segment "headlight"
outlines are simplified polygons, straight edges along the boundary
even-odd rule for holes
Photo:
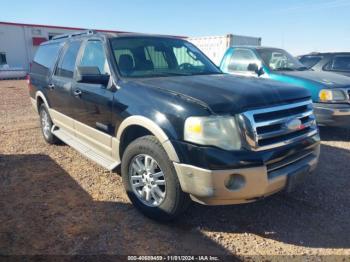
[[[184,138],[186,141],[196,143],[196,144],[216,146],[223,149],[228,150],[237,150],[241,148],[241,140],[238,128],[236,122],[235,118],[231,116],[212,116],[208,117],[190,117],[186,119],[184,129]]]
[[[331,102],[344,101],[347,99],[346,94],[342,91],[344,90],[330,89],[321,89],[319,93],[319,98],[321,102]]]

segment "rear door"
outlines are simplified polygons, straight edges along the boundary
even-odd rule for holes
[[[51,103],[51,109],[59,113],[65,115],[61,117],[73,117],[72,104],[75,102],[72,96],[72,89],[74,82],[75,67],[81,44],[81,40],[75,40],[67,42],[53,74],[49,82],[47,94]]]

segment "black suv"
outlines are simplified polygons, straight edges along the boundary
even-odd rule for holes
[[[334,53],[314,53],[303,55],[298,57],[299,61],[304,64],[307,68],[312,69],[316,71],[327,71],[336,73],[341,74],[346,76],[350,76],[350,52],[336,52]]]
[[[44,139],[52,144],[60,140],[107,169],[120,171],[126,191],[133,204],[145,214],[155,219],[166,220],[172,219],[186,209],[192,200],[209,205],[247,203],[284,189],[290,190],[306,175],[313,171],[318,161],[319,149],[319,137],[309,93],[306,89],[285,85],[267,80],[241,78],[223,74],[208,58],[189,42],[178,38],[137,34],[106,35],[89,31],[80,34],[58,36],[40,46],[32,64],[29,82],[30,95],[33,105],[39,111]]]

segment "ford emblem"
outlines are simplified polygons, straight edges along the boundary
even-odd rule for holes
[[[294,119],[289,119],[285,124],[285,128],[290,131],[294,131],[302,129],[304,126],[301,121],[302,120],[300,120],[296,118],[292,118]]]

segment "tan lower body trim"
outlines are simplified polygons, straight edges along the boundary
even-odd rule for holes
[[[303,167],[308,167],[306,172],[311,173],[315,168],[318,162],[319,149],[316,149],[312,157],[308,158],[303,162],[296,162],[285,168],[279,169],[279,175],[269,178],[266,166],[225,170],[209,170],[185,164],[174,163],[175,168],[183,191],[189,193],[194,200],[202,204],[213,205],[218,205],[235,204],[251,202],[262,197],[268,196],[281,190],[286,187],[287,179],[288,175],[298,170]],[[230,189],[228,181],[234,177],[238,177],[242,180],[234,190]]]
[[[62,114],[55,110],[51,109],[49,109],[49,113],[53,123],[57,126],[73,134],[75,133],[74,128],[74,121],[73,119]]]
[[[119,140],[111,136],[89,126],[73,119],[53,109],[48,109],[53,122],[57,127],[62,128],[66,131],[72,134],[89,145],[97,151],[110,156],[116,161],[120,161],[119,156]]]
[[[270,181],[267,179],[267,171],[265,166],[251,168],[247,168],[227,170],[217,170],[213,171],[182,164],[174,163],[175,168],[178,174],[182,190],[191,194],[193,199],[198,202],[211,205],[218,204],[230,204],[250,202],[249,199],[251,199],[267,195],[280,190],[286,185],[286,177],[278,177]],[[238,174],[244,177],[245,181],[245,185],[241,189],[235,190],[229,190],[225,185],[232,174]]]

